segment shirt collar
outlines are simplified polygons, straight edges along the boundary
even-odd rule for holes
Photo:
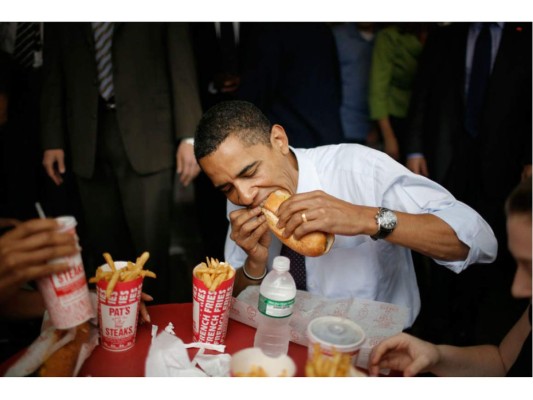
[[[313,163],[306,153],[306,150],[302,149],[296,149],[289,146],[291,150],[294,154],[296,158],[298,166],[298,181],[296,193],[303,193],[312,191],[317,190],[323,190],[317,171]]]

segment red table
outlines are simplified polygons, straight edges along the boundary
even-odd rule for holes
[[[192,343],[192,303],[149,306],[148,310],[151,318],[151,324],[142,324],[138,328],[135,347],[123,352],[112,352],[104,349],[100,346],[96,347],[81,369],[79,376],[108,377],[144,377],[145,363],[151,342],[151,325],[158,325],[159,332],[172,322],[175,334],[185,343]],[[253,347],[255,328],[230,319],[226,339],[226,353],[231,354],[248,347]],[[304,376],[304,369],[307,356],[307,347],[290,342],[288,354],[297,365],[297,376]],[[19,353],[0,366],[0,376],[23,354]],[[189,349],[189,355],[191,359],[196,353],[197,349]]]

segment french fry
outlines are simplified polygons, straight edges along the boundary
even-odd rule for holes
[[[199,264],[194,268],[193,273],[196,278],[202,281],[209,291],[214,291],[219,287],[221,283],[229,279],[232,279],[235,274],[235,269],[225,262],[221,262],[215,258],[206,257],[206,261]]]
[[[109,266],[114,273],[116,270],[113,260],[110,254],[106,252],[102,254],[104,255],[103,256]]]
[[[120,271],[116,270],[113,273],[113,275],[108,284],[106,291],[106,298],[108,298],[109,299],[120,276]]]
[[[137,262],[135,263],[128,261],[126,267],[119,270],[118,271],[110,254],[106,252],[103,256],[112,271],[106,271],[99,267],[97,269],[94,276],[89,279],[89,283],[96,283],[102,280],[109,282],[106,291],[106,297],[109,298],[118,282],[126,282],[134,280],[140,277],[144,277],[157,278],[156,274],[152,271],[143,269],[143,268],[149,257],[149,252],[143,252],[141,256],[137,258]]]
[[[150,256],[148,252],[144,251],[142,254],[138,259],[137,263],[136,264],[137,269],[139,270],[143,268],[149,257]]]
[[[337,349],[333,349],[333,354],[329,356],[322,354],[319,344],[315,343],[313,350],[313,355],[306,364],[305,369],[305,373],[307,377],[346,377],[349,373],[351,363],[351,359],[349,354],[339,352]]]

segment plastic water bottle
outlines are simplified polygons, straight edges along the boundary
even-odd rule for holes
[[[261,284],[258,304],[259,316],[259,320],[254,342],[254,347],[261,348],[265,354],[272,357],[287,354],[290,336],[290,329],[289,324],[292,313],[296,295],[296,286],[293,277],[289,272],[290,266],[290,261],[287,257],[279,256],[274,259],[273,266],[273,270],[268,273]]]

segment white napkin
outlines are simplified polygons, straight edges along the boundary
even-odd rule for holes
[[[154,338],[153,338],[146,361],[145,368],[145,376],[150,377],[196,377],[219,376],[229,376],[229,360],[231,357],[227,354],[218,354],[212,355],[203,353],[204,349],[215,350],[223,352],[226,346],[217,346],[201,343],[196,343],[184,344],[182,340],[174,335],[168,332],[169,329],[163,331]],[[201,349],[192,363],[189,358],[187,348],[196,347]]]

